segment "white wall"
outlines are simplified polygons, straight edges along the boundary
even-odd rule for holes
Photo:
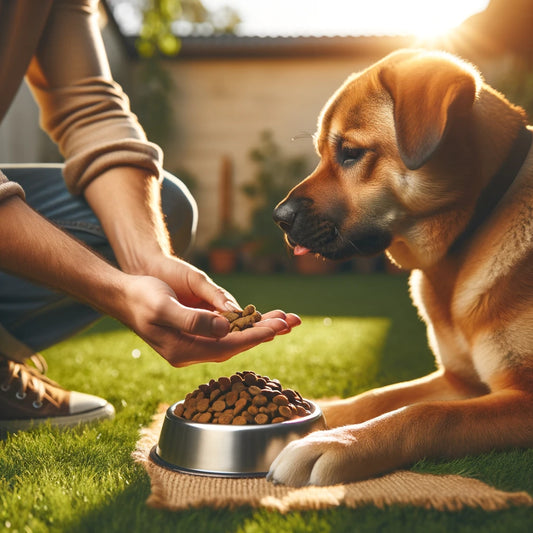
[[[19,90],[13,103],[0,126],[0,163],[40,162],[46,157],[48,161],[51,157],[46,154],[50,146],[48,138],[40,129],[38,123],[38,109],[27,86],[24,82]]]
[[[329,59],[180,61],[172,62],[170,66],[177,89],[175,100],[175,113],[178,120],[178,135],[174,143],[167,147],[164,165],[170,169],[184,167],[196,176],[199,186],[196,192],[200,213],[198,245],[203,246],[218,230],[219,199],[217,194],[222,157],[227,156],[233,161],[235,190],[234,195],[236,218],[235,223],[245,222],[248,214],[246,199],[238,189],[253,177],[256,167],[249,157],[250,150],[258,145],[261,131],[268,130],[273,132],[274,139],[286,154],[306,154],[312,167],[318,160],[310,136],[315,132],[318,113],[329,97],[351,72],[366,67],[374,58],[361,62]],[[307,137],[291,140],[291,138],[307,133]]]

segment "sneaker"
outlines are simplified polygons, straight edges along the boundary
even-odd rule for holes
[[[98,420],[113,418],[115,412],[113,406],[104,399],[95,396],[74,391],[66,391],[35,368],[23,363],[19,363],[0,356],[0,432],[14,432],[31,428],[49,421],[51,425],[67,427]],[[45,361],[40,357],[41,362]]]

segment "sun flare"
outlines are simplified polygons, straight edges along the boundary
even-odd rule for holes
[[[388,6],[384,21],[391,32],[396,28],[401,28],[402,33],[412,34],[420,38],[432,38],[444,35],[460,24],[471,15],[484,9],[488,3],[488,0],[448,0],[444,2],[433,2],[425,0],[404,0],[400,2],[381,2]]]
[[[474,13],[484,10],[490,0],[374,0],[368,1],[354,0],[224,0],[225,4],[235,9],[242,20],[237,32],[244,35],[274,36],[323,35],[413,35],[421,38],[437,37],[452,29]],[[208,8],[220,7],[221,0],[202,0]]]

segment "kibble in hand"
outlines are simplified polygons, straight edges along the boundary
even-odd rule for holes
[[[244,425],[256,425],[273,424],[306,416],[311,414],[311,405],[297,392],[291,389],[284,389],[278,380],[273,380],[268,377],[259,375],[251,371],[237,372],[230,377],[222,377],[217,380],[212,379],[208,384],[199,385],[197,389],[186,396],[185,400],[177,405],[174,411],[174,415],[199,423]]]
[[[262,316],[260,312],[256,310],[255,305],[249,304],[241,311],[232,311],[221,313],[230,323],[230,332],[241,331],[253,326],[253,324],[261,320]]]

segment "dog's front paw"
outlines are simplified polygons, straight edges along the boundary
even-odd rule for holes
[[[355,465],[353,460],[355,441],[347,427],[339,430],[329,430],[315,432],[301,439],[289,443],[272,463],[267,479],[275,483],[280,483],[296,487],[308,485],[331,485],[355,480],[357,476],[354,470]]]

